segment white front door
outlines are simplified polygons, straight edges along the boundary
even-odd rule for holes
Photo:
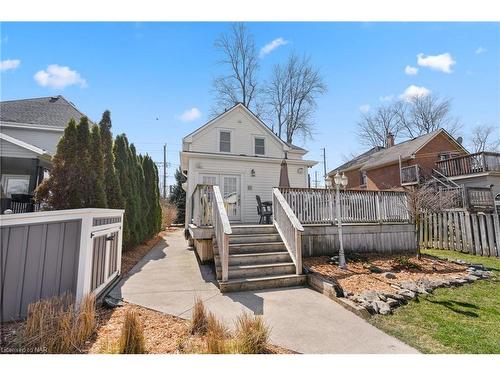
[[[224,202],[228,216],[230,221],[241,221],[241,206],[240,187],[241,189],[240,176],[238,175],[221,175],[221,192],[223,196]]]

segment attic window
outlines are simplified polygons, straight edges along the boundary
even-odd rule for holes
[[[229,131],[220,131],[219,136],[219,151],[222,152],[231,152],[231,132]]]
[[[254,151],[256,155],[265,155],[265,139],[263,138],[257,137],[255,138],[254,139]]]

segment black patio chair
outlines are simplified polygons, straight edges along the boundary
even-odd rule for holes
[[[258,214],[260,217],[259,224],[263,224],[265,219],[265,224],[270,224],[271,222],[272,211],[270,206],[269,205],[265,205],[263,204],[259,195],[256,195],[257,205],[257,210]]]

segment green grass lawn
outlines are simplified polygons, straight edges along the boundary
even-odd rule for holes
[[[424,250],[423,253],[443,258],[454,259],[462,259],[471,263],[480,263],[494,272],[494,278],[487,280],[482,280],[456,288],[438,288],[432,295],[419,297],[419,301],[414,301],[395,310],[394,314],[386,316],[376,315],[370,321],[375,326],[407,343],[424,353],[493,353],[500,354],[500,259],[483,257],[459,253],[454,251],[432,250]]]

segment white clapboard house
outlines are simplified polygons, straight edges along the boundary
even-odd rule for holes
[[[183,138],[182,150],[180,154],[182,171],[187,177],[186,191],[187,195],[186,213],[187,223],[191,223],[191,198],[198,184],[210,184],[219,186],[226,205],[228,217],[231,223],[258,223],[260,218],[257,212],[257,204],[256,195],[260,196],[262,201],[270,201],[273,187],[278,187],[280,176],[281,162],[286,158],[290,187],[308,188],[308,169],[318,162],[303,159],[307,150],[282,141],[267,126],[246,107],[239,103]]]

